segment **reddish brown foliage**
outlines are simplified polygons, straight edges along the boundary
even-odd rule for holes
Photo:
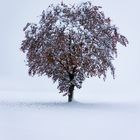
[[[98,6],[93,6],[89,1],[78,6],[74,5],[68,6],[63,3],[56,6],[51,5],[47,10],[42,12],[41,19],[39,25],[35,24],[28,23],[24,29],[25,33],[25,38],[22,43],[21,50],[27,54],[27,63],[29,67],[29,74],[33,76],[34,75],[46,75],[52,78],[54,82],[58,80],[58,89],[62,92],[68,93],[71,85],[74,87],[81,88],[82,83],[86,77],[98,76],[99,77],[103,76],[104,80],[106,77],[106,73],[109,68],[113,76],[115,70],[112,61],[117,53],[117,44],[118,42],[125,46],[128,44],[127,38],[119,34],[117,29],[113,24],[112,26],[110,18],[106,18],[103,12],[98,9],[102,8]]]

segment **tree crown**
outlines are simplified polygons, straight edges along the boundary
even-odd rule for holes
[[[91,2],[87,2],[80,5],[67,5],[63,3],[56,5],[50,5],[47,10],[42,12],[41,18],[38,24],[28,23],[24,29],[25,33],[25,38],[22,42],[21,50],[26,53],[27,59],[27,64],[29,67],[29,75],[47,75],[48,77],[52,77],[53,81],[58,81],[58,88],[60,92],[64,92],[68,93],[70,85],[73,85],[78,88],[81,88],[82,83],[86,77],[90,77],[97,76],[100,78],[102,75],[105,80],[107,71],[109,68],[114,78],[115,70],[112,61],[117,55],[117,44],[118,42],[125,46],[128,44],[127,38],[119,33],[118,34],[118,29],[115,25],[111,25],[111,21],[110,18],[106,18],[104,14],[100,9],[100,6],[92,6]]]

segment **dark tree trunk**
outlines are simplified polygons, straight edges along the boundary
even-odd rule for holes
[[[68,102],[72,102],[73,98],[73,96],[74,92],[73,94],[74,89],[74,85],[71,85],[69,88],[68,101]]]
[[[73,98],[74,90],[75,85],[71,83],[69,88],[68,101],[68,102],[72,102]],[[72,75],[70,72],[69,75],[70,83],[74,78],[74,73],[75,69],[74,67]]]

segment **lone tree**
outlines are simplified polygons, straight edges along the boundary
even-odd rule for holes
[[[26,54],[27,58],[27,64],[29,68],[29,75],[33,76],[38,74],[39,76],[46,75],[52,78],[54,82],[58,81],[58,87],[57,87],[60,91],[60,93],[64,93],[64,96],[68,94],[68,102],[71,102],[73,98],[73,92],[75,87],[81,89],[82,84],[86,77],[91,77],[95,76],[102,77],[105,81],[107,70],[110,69],[112,74],[114,78],[115,69],[111,61],[117,56],[117,44],[118,42],[124,46],[128,44],[127,38],[119,33],[118,34],[118,29],[115,25],[111,25],[111,21],[110,18],[106,18],[104,14],[100,9],[100,6],[93,6],[90,2],[86,2],[79,5],[67,5],[63,3],[56,5],[50,5],[47,10],[42,12],[41,17],[39,24],[28,23],[23,30],[25,31],[25,38],[22,42],[21,49]]]

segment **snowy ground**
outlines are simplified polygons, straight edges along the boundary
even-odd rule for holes
[[[73,140],[71,139],[78,140],[140,140],[140,99],[133,94],[133,96],[129,96],[125,94],[111,95],[91,94],[77,95],[76,97],[78,101],[70,104],[66,102],[66,98],[64,98],[60,95],[55,93],[55,94],[38,93],[26,92],[12,92],[0,91],[0,139],[3,140]]]

